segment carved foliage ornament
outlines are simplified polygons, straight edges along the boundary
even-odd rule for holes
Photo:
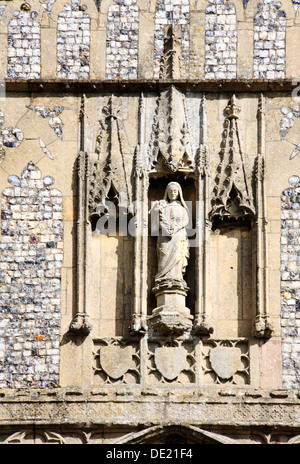
[[[183,79],[185,74],[184,60],[181,55],[181,45],[182,41],[181,36],[181,25],[170,24],[170,25],[165,26],[164,49],[163,55],[161,61],[160,73],[159,78],[162,79]]]

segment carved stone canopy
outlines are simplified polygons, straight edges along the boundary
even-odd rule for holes
[[[158,172],[171,173],[177,171],[190,172],[194,170],[194,163],[192,146],[186,109],[186,96],[173,85],[160,93],[157,100],[148,150],[148,172]]]
[[[99,122],[99,131],[95,153],[89,157],[89,166],[88,201],[89,217],[99,216],[99,211],[106,211],[106,206],[107,200],[115,204],[119,207],[126,206],[130,203],[127,178],[124,166],[124,153],[122,124],[119,103],[117,97],[111,95],[108,100],[108,104],[103,107],[103,117]]]
[[[251,218],[255,216],[255,210],[251,193],[249,187],[249,181],[247,177],[243,153],[242,153],[238,123],[240,109],[237,105],[235,96],[233,96],[225,110],[225,115],[224,128],[221,145],[220,158],[220,162],[217,171],[217,175],[215,179],[215,186],[213,190],[212,207],[209,216],[210,220],[229,218],[232,219],[238,219],[247,217]]]

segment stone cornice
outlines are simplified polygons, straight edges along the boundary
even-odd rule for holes
[[[45,80],[43,79],[30,80],[14,79],[5,79],[1,85],[5,85],[7,92],[25,92],[48,93],[68,93],[75,94],[101,92],[111,92],[118,93],[148,91],[159,91],[171,85],[175,85],[179,89],[185,90],[191,92],[232,92],[236,93],[245,92],[291,92],[295,87],[295,81],[291,79],[279,80],[250,79],[212,80],[200,80],[195,79],[181,80],[148,80],[144,79],[130,80],[76,80],[54,79]]]
[[[182,417],[189,417],[189,424],[200,425],[248,426],[271,426],[275,424],[290,428],[300,428],[300,392],[284,390],[265,390],[249,388],[201,388],[171,387],[142,389],[136,386],[133,388],[129,387],[117,388],[113,387],[80,389],[76,388],[0,390],[0,426],[22,425],[35,423],[37,425],[60,425],[66,424],[79,426],[83,423],[87,426],[104,425],[124,425],[131,426],[141,424],[181,423]]]

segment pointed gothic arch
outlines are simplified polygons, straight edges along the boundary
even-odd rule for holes
[[[231,444],[236,443],[236,441],[220,434],[205,430],[196,426],[177,424],[170,425],[160,425],[147,428],[141,431],[130,433],[117,442],[119,444]]]

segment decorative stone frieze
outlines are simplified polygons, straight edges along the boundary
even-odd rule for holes
[[[296,395],[286,390],[281,391],[240,388],[236,390],[215,387],[205,392],[194,387],[160,388],[156,395],[154,387],[143,390],[136,388],[127,394],[122,385],[112,392],[111,384],[101,388],[95,387],[81,391],[75,388],[23,390],[3,391],[0,401],[1,418],[8,424],[1,431],[0,444],[107,444],[111,445],[126,444],[169,444],[169,439],[175,436],[185,444],[299,444],[299,406]],[[271,425],[279,419],[280,423],[275,431]],[[189,418],[189,423],[183,424],[183,414]],[[34,421],[34,426],[24,423],[29,418]],[[163,420],[156,422],[162,410],[164,415]],[[282,425],[282,418],[286,418],[287,428]],[[55,424],[50,422],[55,410]],[[112,427],[118,423],[118,428]]]

